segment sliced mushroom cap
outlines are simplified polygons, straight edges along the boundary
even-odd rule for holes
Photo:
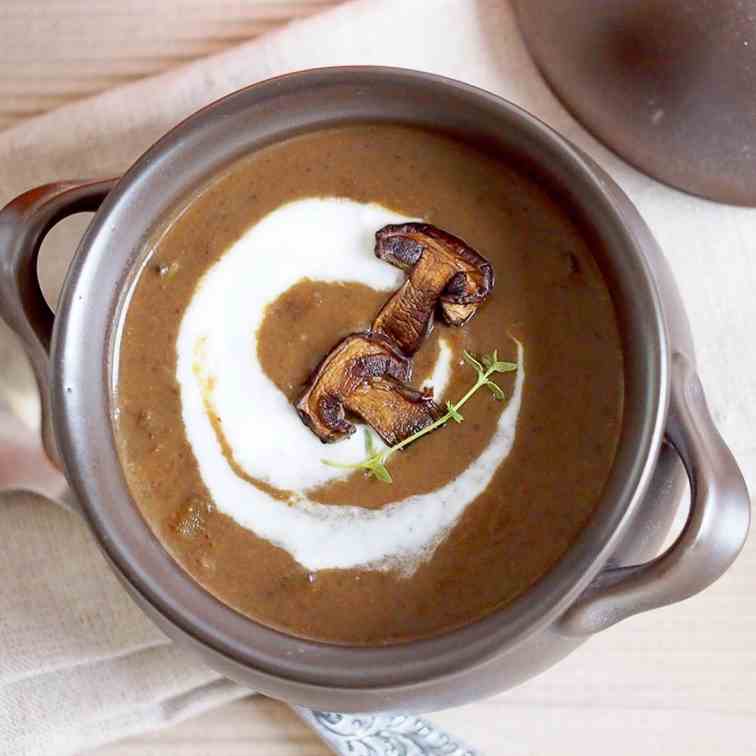
[[[462,240],[429,224],[419,223],[386,225],[376,233],[375,253],[377,257],[408,272],[408,279],[381,310],[373,325],[373,329],[394,341],[405,354],[412,355],[417,351],[432,327],[434,314],[437,306],[444,321],[451,326],[462,326],[475,314],[494,286],[494,271],[490,263]]]
[[[358,333],[347,337],[334,347],[314,371],[303,394],[295,406],[301,418],[324,443],[336,441],[353,433],[356,427],[347,418],[347,412],[363,418],[389,446],[397,443],[440,416],[440,408],[434,403],[430,392],[417,390],[405,383],[411,378],[412,366],[410,360],[399,352],[386,337],[372,333]]]
[[[352,334],[337,344],[314,371],[296,407],[302,419],[323,442],[332,442],[354,433],[355,426],[347,417],[347,412],[359,416],[372,427],[388,445],[395,445],[440,417],[442,411],[433,401],[432,390],[419,391],[408,384],[412,368],[411,357],[419,349],[432,327],[436,309],[448,325],[461,326],[472,317],[493,288],[494,272],[490,263],[462,240],[428,224],[409,223],[385,226],[376,233],[375,253],[379,258],[408,272],[407,280],[382,308],[374,321],[370,332]]]

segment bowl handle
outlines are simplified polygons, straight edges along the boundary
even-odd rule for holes
[[[745,482],[733,456],[716,429],[706,404],[701,383],[689,359],[678,352],[672,358],[671,399],[666,441],[677,451],[686,470],[691,488],[691,506],[684,528],[677,539],[664,553],[645,564],[608,569],[601,573],[559,621],[559,631],[569,636],[585,636],[607,628],[632,615],[681,601],[701,591],[720,577],[731,565],[745,542],[750,523],[750,502]]]
[[[17,335],[31,363],[40,394],[42,439],[46,454],[57,467],[61,466],[54,440],[50,415],[49,354],[55,316],[43,297],[37,274],[37,259],[42,242],[51,228],[65,217],[81,212],[96,211],[115,184],[114,180],[60,182],[42,186],[22,194],[8,204],[0,213],[0,316]]]

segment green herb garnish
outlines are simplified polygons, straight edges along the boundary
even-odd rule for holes
[[[459,409],[482,387],[487,387],[498,401],[505,398],[502,388],[489,377],[493,374],[511,372],[517,370],[518,364],[499,360],[495,349],[491,354],[483,355],[479,361],[467,351],[463,352],[464,360],[476,371],[477,377],[475,383],[456,403],[446,402],[447,412],[440,418],[390,448],[380,451],[376,451],[372,434],[369,429],[365,428],[365,443],[366,459],[356,463],[341,463],[325,459],[321,460],[324,464],[334,467],[350,469],[365,469],[367,474],[387,483],[392,483],[392,478],[386,467],[386,463],[393,454],[414,442],[423,436],[445,425],[451,420],[457,423],[463,422],[464,418]]]

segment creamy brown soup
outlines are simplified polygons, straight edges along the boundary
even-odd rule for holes
[[[121,342],[117,392],[119,449],[130,489],[147,522],[171,554],[201,585],[226,604],[268,626],[310,639],[347,644],[384,644],[437,634],[476,620],[513,600],[553,567],[587,523],[603,489],[614,458],[622,416],[623,374],[620,339],[610,294],[591,253],[591,245],[562,203],[522,169],[441,134],[394,125],[356,125],[298,136],[245,157],[186,202],[154,246],[130,300]],[[413,385],[430,381],[445,354],[447,372],[442,399],[458,400],[475,380],[475,373],[461,360],[464,349],[477,355],[497,349],[501,359],[518,361],[516,338],[522,345],[523,377],[513,444],[490,471],[490,480],[418,559],[338,567],[340,554],[325,554],[315,567],[295,551],[255,530],[255,501],[235,500],[236,520],[213,495],[187,428],[177,344],[191,303],[215,266],[274,212],[310,198],[344,198],[433,224],[465,240],[491,263],[497,276],[494,289],[471,321],[456,329],[438,322],[414,358]],[[495,375],[506,399],[498,402],[488,391],[477,392],[463,408],[464,420],[430,433],[390,459],[390,485],[356,470],[308,487],[306,505],[321,512],[356,507],[378,515],[409,499],[417,517],[434,517],[433,498],[465,475],[491,446],[514,394],[517,373]],[[301,278],[270,299],[255,331],[238,341],[239,361],[253,362],[296,419],[294,405],[315,366],[343,336],[368,328],[390,294],[345,276],[345,281]],[[213,444],[242,489],[269,499],[266,511],[281,514],[295,506],[290,488],[251,470],[237,453],[221,412],[206,404]],[[310,428],[288,422],[250,425],[246,434],[272,449],[303,441]],[[337,442],[305,460],[312,470],[335,451]],[[241,290],[260,291],[264,279],[235,280]],[[313,255],[329,246],[313,232]],[[204,377],[203,391],[212,392],[216,379]],[[287,234],[280,234],[281,254],[287,254]]]

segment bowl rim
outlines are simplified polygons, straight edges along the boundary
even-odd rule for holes
[[[639,236],[617,202],[616,188],[607,187],[607,179],[582,152],[544,123],[517,106],[489,92],[458,81],[423,72],[386,67],[352,66],[304,70],[254,84],[224,97],[185,119],[145,152],[124,175],[99,210],[82,239],[64,285],[55,326],[51,362],[53,416],[56,438],[69,480],[95,536],[117,573],[168,622],[220,655],[258,673],[260,679],[287,680],[304,690],[315,688],[350,691],[362,689],[392,693],[444,679],[479,666],[512,649],[561,615],[597,574],[620,540],[623,526],[631,519],[648,485],[663,436],[669,398],[669,342],[661,296]],[[130,276],[136,277],[133,262],[119,267],[113,259],[116,237],[141,200],[139,192],[175,168],[176,157],[223,116],[230,117],[302,92],[350,87],[354,96],[386,87],[405,92],[424,92],[484,109],[504,125],[524,132],[573,175],[588,202],[616,236],[634,267],[642,311],[633,316],[643,323],[646,385],[642,387],[644,413],[637,420],[632,449],[620,443],[625,468],[621,475],[613,468],[611,479],[595,517],[552,570],[513,602],[477,621],[438,636],[384,647],[349,647],[304,640],[273,630],[239,614],[206,591],[170,557],[143,519],[126,486],[112,434],[111,379],[118,356],[113,356]],[[101,285],[106,268],[110,285]]]

